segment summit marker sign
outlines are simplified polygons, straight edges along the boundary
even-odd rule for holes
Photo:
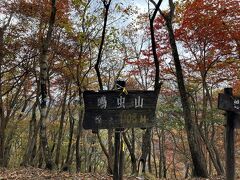
[[[155,113],[157,101],[157,94],[153,91],[128,91],[126,94],[121,91],[102,91],[98,92],[90,91],[85,91],[83,95],[84,99],[85,109],[83,124],[83,129],[91,129],[95,130],[98,129],[121,128],[140,128],[153,127],[156,123],[155,117]]]

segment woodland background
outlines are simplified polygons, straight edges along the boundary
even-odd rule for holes
[[[128,175],[140,173],[144,173],[151,177],[176,179],[177,178],[219,176],[223,175],[225,166],[224,137],[224,112],[217,109],[217,97],[224,87],[233,87],[235,96],[240,94],[239,68],[240,62],[240,0],[190,0],[168,1],[169,8],[160,7],[161,1],[149,0],[146,13],[137,8],[133,1],[100,0],[1,0],[0,7],[0,166],[5,168],[34,167],[85,173],[111,174],[113,170],[113,144],[114,130],[101,130],[96,134],[82,129],[82,121],[84,110],[82,94],[85,90],[111,90],[114,86],[114,82],[118,79],[126,80],[128,90],[154,90],[159,92],[159,100],[156,113],[157,126],[151,129],[126,129],[123,134],[125,153],[124,173]],[[240,168],[239,130],[236,130],[236,172],[238,177]]]

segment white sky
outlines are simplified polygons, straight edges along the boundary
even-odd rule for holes
[[[144,11],[147,12],[148,6],[148,2],[147,4],[148,0],[132,0],[135,6],[136,5],[137,6]],[[161,7],[163,8],[163,9],[168,7],[168,1],[167,0],[163,0]],[[157,2],[156,0],[155,2]]]

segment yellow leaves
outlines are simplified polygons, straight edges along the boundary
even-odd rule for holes
[[[80,6],[81,4],[81,0],[72,0],[72,4],[76,6]]]
[[[78,43],[81,44],[85,42],[86,40],[86,33],[82,32],[78,32],[78,37],[77,35],[78,39]]]
[[[68,21],[69,22],[64,21],[60,21],[59,24],[60,27],[64,29],[65,29],[65,30],[68,34],[72,34],[73,33],[73,29],[72,24]]]
[[[71,71],[68,67],[66,67],[62,62],[58,62],[60,63],[56,64],[54,68],[55,68],[55,70],[61,74],[62,74],[63,77],[70,77],[72,72]]]
[[[232,57],[228,57],[230,58],[227,58],[224,62],[228,64],[235,63],[239,64],[240,63],[239,60]]]
[[[114,10],[118,11],[116,12],[121,12],[122,7],[121,6],[120,4],[116,4]]]
[[[89,3],[85,0],[72,0],[72,4],[77,7],[80,7],[81,5],[85,6]]]

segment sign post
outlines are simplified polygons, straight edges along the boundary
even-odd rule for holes
[[[116,86],[116,90],[112,91],[102,91],[98,92],[90,91],[86,91],[83,93],[85,108],[83,123],[83,129],[91,129],[93,132],[99,129],[115,129],[115,137],[114,142],[115,150],[114,167],[113,180],[121,180],[123,176],[123,162],[124,160],[123,143],[121,136],[122,131],[126,128],[146,128],[155,126],[156,122],[155,117],[155,113],[157,101],[158,96],[155,91],[127,91],[125,88],[125,81],[117,81]]]
[[[115,141],[114,145],[115,147],[114,162],[114,167],[113,180],[120,180],[123,178],[120,175],[120,166],[121,168],[120,161],[121,163],[120,158],[120,156],[122,152],[121,139],[121,130],[119,129],[115,129],[115,134],[114,143]]]
[[[115,149],[114,166],[114,173],[113,180],[122,180],[123,178],[123,169],[120,168],[123,168],[123,151],[122,147],[123,143],[122,136],[122,131],[125,129],[121,128],[116,128],[115,131],[115,140],[114,138],[115,144]],[[117,81],[116,84],[116,89],[121,91],[126,94],[128,93],[123,91],[124,90],[126,85],[125,81]],[[125,101],[122,101],[122,100],[120,97],[117,101],[118,105],[122,107],[126,105],[125,104]],[[124,104],[120,104],[123,103],[124,103]]]
[[[226,111],[226,129],[225,127],[226,133],[226,145],[225,149],[226,155],[226,179],[229,180],[234,180],[235,178],[235,158],[234,153],[235,151],[234,146],[235,136],[234,131],[235,125],[239,116],[236,112],[240,112],[240,98],[238,97],[233,96],[232,92],[232,88],[225,88],[224,90],[224,94],[219,94],[218,101],[218,108]]]

